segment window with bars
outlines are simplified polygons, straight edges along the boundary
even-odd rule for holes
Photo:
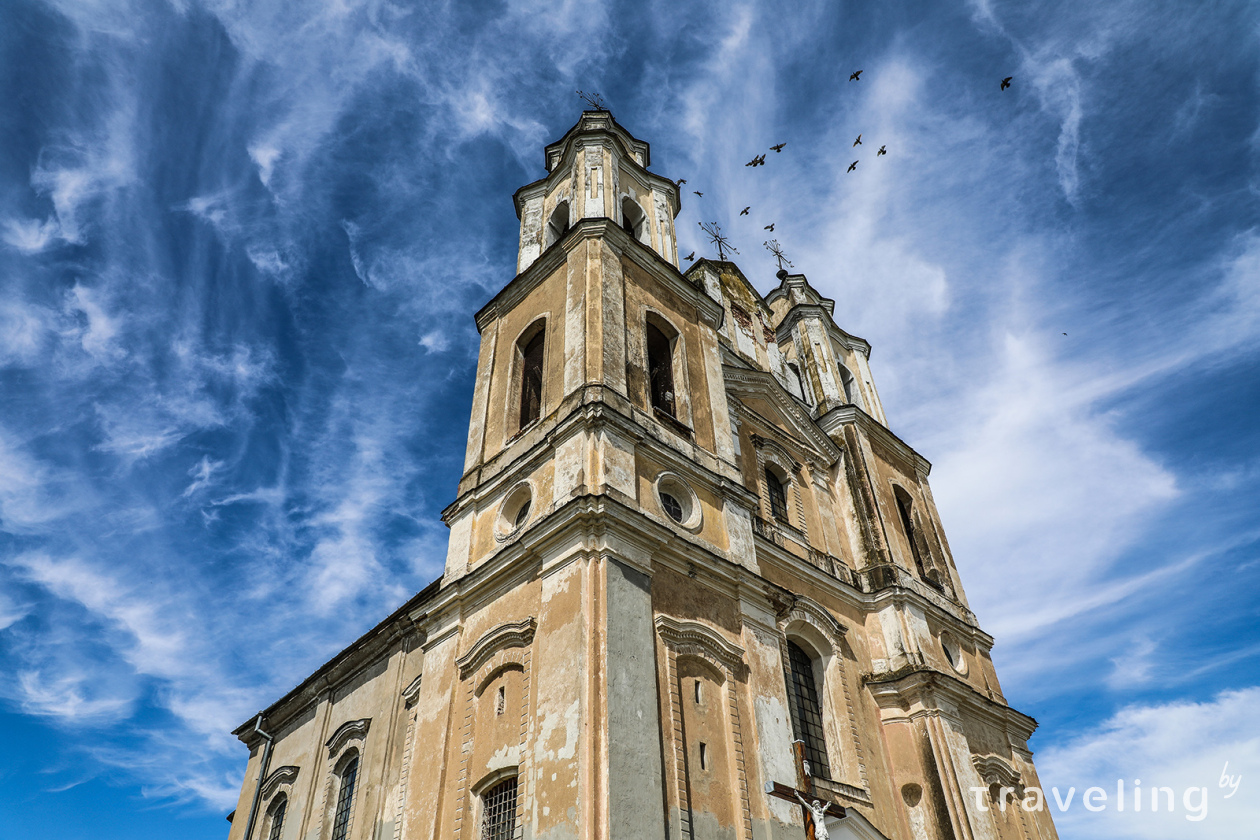
[[[517,798],[517,777],[512,777],[501,782],[483,794],[482,827],[481,840],[510,840],[514,839]]]
[[[789,520],[787,503],[786,492],[783,484],[771,468],[767,466],[764,471],[764,477],[766,484],[768,497],[773,518],[786,522]]]
[[[804,758],[809,762],[812,777],[831,778],[822,721],[821,705],[811,659],[803,649],[793,642],[787,641],[789,659],[787,678],[791,719],[796,738],[804,743]]]
[[[283,828],[283,823],[287,806],[287,797],[281,796],[276,804],[272,805],[270,820],[270,829],[268,833],[268,840],[280,840]]]
[[[359,761],[357,756],[346,764],[341,774],[340,787],[336,807],[331,840],[345,840],[348,835],[349,824]]]
[[[649,374],[650,398],[653,407],[676,419],[677,415],[673,375],[673,343],[670,337],[655,324],[648,322],[646,326],[646,339]]]

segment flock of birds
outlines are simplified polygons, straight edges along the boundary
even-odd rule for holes
[[[745,163],[745,167],[757,167],[766,165],[766,153],[761,153]],[[1007,76],[1000,81],[1000,90],[1004,91],[1011,87],[1013,76]],[[860,81],[863,70],[859,69],[853,72],[849,77],[849,82]],[[854,172],[860,163],[860,158],[855,160],[847,167],[846,174]],[[782,142],[769,147],[774,153],[780,153],[787,144]],[[889,154],[885,143],[875,153],[875,157],[884,156]],[[852,144],[853,148],[863,145],[862,134],[860,133]],[[752,206],[745,206],[739,213],[740,217],[749,215]],[[776,222],[772,222],[762,228],[766,231],[774,232]],[[694,250],[683,259],[691,262],[696,258]],[[693,194],[700,198],[704,198],[704,192],[697,190],[693,190]],[[676,183],[680,186],[687,184],[686,179],[679,179]]]

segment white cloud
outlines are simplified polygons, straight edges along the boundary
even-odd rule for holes
[[[1113,840],[1185,840],[1251,836],[1260,820],[1260,798],[1254,794],[1260,778],[1260,687],[1223,692],[1204,702],[1179,701],[1159,704],[1127,706],[1097,726],[1059,746],[1043,751],[1036,760],[1044,788],[1058,787],[1065,798],[1069,787],[1076,787],[1076,802],[1062,814],[1052,805],[1057,827],[1064,836]],[[1185,807],[1185,790],[1207,787],[1206,817],[1200,821],[1186,820],[1198,812]],[[1106,809],[1096,812],[1087,811],[1079,800],[1086,787],[1097,785],[1108,793]],[[1167,786],[1174,790],[1176,809],[1169,813],[1166,794],[1162,795],[1159,814],[1150,811],[1151,788]],[[1236,794],[1219,785],[1227,763],[1229,776],[1242,776]],[[1117,780],[1125,780],[1126,808],[1122,813],[1116,806]],[[1133,811],[1134,782],[1140,781],[1143,792],[1143,811]],[[1192,806],[1201,801],[1197,793],[1190,800]]]
[[[4,230],[0,237],[8,244],[22,253],[27,254],[38,253],[50,245],[60,235],[60,228],[55,219],[49,219],[42,222],[32,219],[10,219],[4,223]]]

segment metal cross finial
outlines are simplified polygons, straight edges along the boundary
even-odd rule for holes
[[[718,251],[719,260],[726,261],[726,250],[738,255],[739,252],[721,232],[719,225],[715,221],[707,224],[703,223],[698,223],[701,228],[709,235],[711,244],[715,245]]]
[[[784,270],[785,266],[790,268],[794,266],[787,258],[777,240],[771,240],[763,243],[764,247],[774,256],[778,264],[779,270]]]
[[[577,95],[595,111],[606,111],[607,108],[602,97],[599,93],[592,93],[588,94],[581,90],[576,90]]]

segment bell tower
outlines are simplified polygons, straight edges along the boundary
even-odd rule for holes
[[[443,518],[451,531],[443,576],[236,733],[252,751],[230,840],[486,840],[786,840],[805,836],[873,840],[1056,840],[1049,814],[1016,803],[1039,785],[1027,742],[1037,723],[1006,704],[989,653],[993,643],[971,612],[928,485],[930,463],[890,430],[871,374],[869,343],[835,324],[836,302],[821,296],[803,275],[781,271],[764,297],[733,261],[701,259],[681,273],[673,224],[681,202],[675,182],[649,171],[650,150],[604,111],[589,111],[546,152],[546,176],[515,193],[520,235],[516,274],[476,315],[480,344],[463,475]]]

